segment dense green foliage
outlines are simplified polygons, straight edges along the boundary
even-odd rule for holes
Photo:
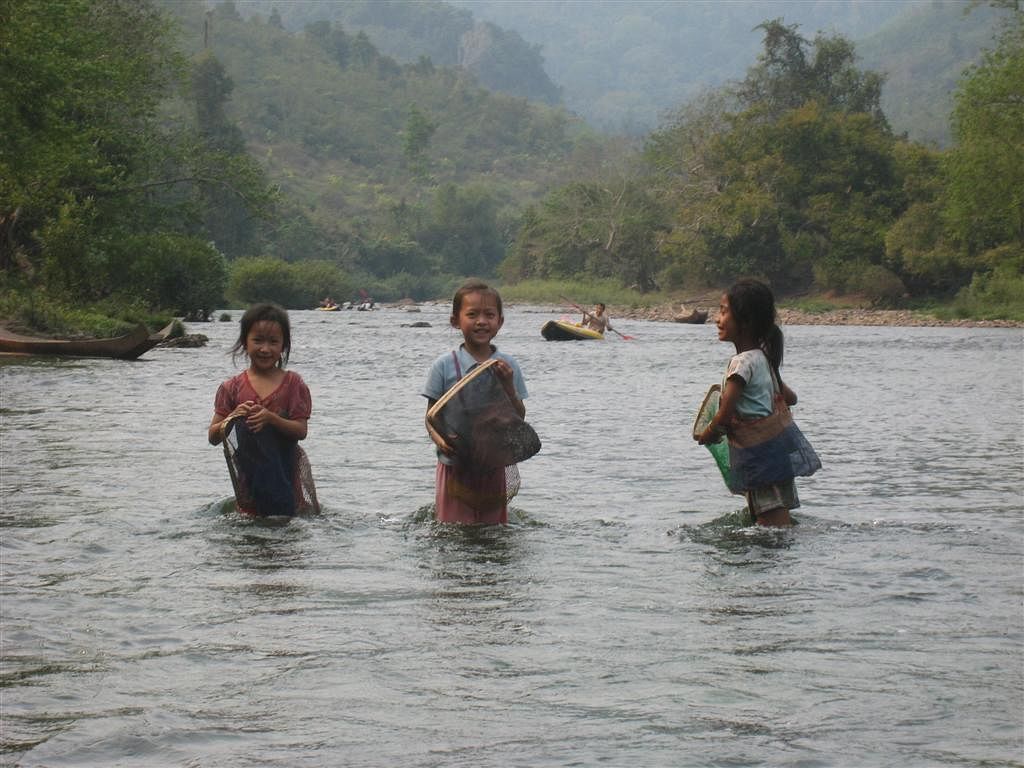
[[[123,316],[163,311],[206,317],[217,305],[271,299],[292,307],[312,307],[326,294],[342,302],[365,290],[380,300],[445,296],[464,275],[500,276],[510,288],[581,285],[630,297],[724,284],[741,274],[761,275],[782,289],[859,293],[882,305],[957,295],[957,312],[976,314],[1018,313],[1024,289],[1022,38],[1019,8],[1009,16],[1000,42],[960,81],[952,130],[957,145],[948,152],[915,144],[892,132],[883,109],[883,78],[857,64],[855,48],[844,36],[820,33],[810,40],[779,19],[761,24],[764,49],[744,79],[683,104],[640,144],[595,136],[562,110],[483,90],[471,76],[423,57],[403,65],[381,52],[367,34],[322,18],[290,31],[299,3],[271,15],[243,18],[236,3],[169,0],[157,6],[134,0],[13,0],[0,8],[0,110],[0,292],[31,289],[31,301],[3,300],[3,307],[40,320],[39,307],[123,308]],[[352,4],[346,12],[385,14],[398,29],[403,13],[432,20],[452,11],[433,3]],[[443,38],[448,26],[425,26],[423,36]]]
[[[881,109],[882,78],[856,67],[854,47],[842,37],[819,34],[811,41],[778,20],[763,24],[765,50],[743,81],[687,105],[648,139],[642,166],[625,185],[616,172],[564,186],[529,211],[505,267],[508,278],[571,279],[613,275],[642,289],[720,285],[744,274],[761,276],[783,290],[819,290],[863,295],[878,305],[894,305],[919,296],[951,296],[960,288],[963,312],[1020,313],[1024,131],[1021,27],[1019,14],[1011,16],[1001,42],[962,82],[954,126],[958,147],[944,154],[894,136]],[[642,238],[624,237],[627,222],[641,222]]]
[[[986,55],[981,63],[967,73],[956,95],[953,129],[958,144],[946,156],[945,176],[948,181],[942,212],[943,224],[939,249],[951,241],[974,269],[971,284],[957,297],[964,314],[1024,312],[1024,141],[1024,14],[1015,0],[1011,2],[1017,14],[1006,27],[997,46]]]
[[[247,196],[247,207],[256,210],[271,199],[261,173],[239,143],[226,148],[187,126],[167,123],[160,113],[161,104],[181,87],[190,66],[176,50],[165,18],[148,4],[125,0],[69,0],[59,3],[14,0],[4,4],[0,24],[0,135],[0,261],[6,286],[26,285],[47,296],[47,303],[85,305],[115,299],[114,305],[130,305],[142,300],[148,307],[198,315],[210,310],[220,298],[227,275],[222,254],[211,244],[210,227],[203,227],[201,217],[213,218],[219,199]]]
[[[225,109],[284,196],[274,225],[240,254],[296,262],[312,259],[333,263],[355,285],[382,299],[424,298],[468,273],[492,275],[516,229],[520,208],[570,173],[572,153],[585,131],[563,111],[530,104],[524,99],[484,91],[464,72],[437,66],[427,58],[402,66],[378,50],[364,32],[353,32],[315,13],[338,8],[298,3],[280,6],[280,24],[258,15],[243,21],[244,3],[220,3],[209,13],[197,2],[168,2],[166,7],[177,19],[186,49],[206,40],[235,87]],[[345,13],[370,12],[370,8],[346,3]],[[402,3],[408,14],[426,13],[430,9]],[[299,18],[308,23],[295,33],[286,28]],[[380,12],[398,13],[401,8],[381,3]]]
[[[0,74],[9,85],[0,94],[0,288],[46,293],[50,305],[140,301],[177,313],[203,317],[226,299],[231,274],[231,300],[242,301],[246,259],[274,260],[297,265],[312,258],[331,266],[330,281],[314,270],[293,269],[288,280],[308,283],[281,296],[291,306],[304,306],[327,285],[343,300],[362,287],[380,298],[431,297],[467,272],[492,274],[516,225],[519,206],[565,172],[573,145],[572,122],[563,112],[535,107],[520,98],[491,95],[462,73],[435,67],[428,59],[403,68],[377,50],[367,37],[322,21],[292,35],[277,19],[245,21],[230,1],[209,11],[204,3],[176,0],[159,5],[125,0],[71,0],[61,4],[16,0],[0,9]]]
[[[260,302],[274,302],[287,307],[313,307],[325,296],[347,296],[353,294],[353,286],[346,276],[332,263],[320,261],[305,261],[297,263],[290,263],[269,257],[239,259],[235,262],[228,290],[230,300],[245,305]]]

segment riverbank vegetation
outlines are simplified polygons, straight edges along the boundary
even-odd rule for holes
[[[214,308],[271,299],[293,308],[313,307],[326,294],[340,301],[366,295],[383,300],[446,298],[465,275],[494,278],[510,300],[642,306],[681,301],[750,274],[770,281],[780,295],[856,296],[872,307],[930,306],[954,316],[1024,319],[1024,30],[1018,0],[993,0],[1006,11],[999,40],[959,82],[951,125],[955,145],[944,151],[893,134],[882,108],[883,76],[859,68],[853,44],[837,34],[808,38],[780,19],[762,23],[763,51],[743,79],[682,105],[643,141],[601,136],[555,104],[549,88],[542,103],[486,90],[463,70],[441,66],[426,57],[404,65],[381,53],[365,33],[351,34],[335,21],[313,18],[296,34],[273,16],[243,19],[233,2],[89,0],[11,0],[0,12],[0,135],[0,313],[45,330],[99,322],[82,317],[208,317]],[[476,35],[475,43],[528,56],[510,37]]]

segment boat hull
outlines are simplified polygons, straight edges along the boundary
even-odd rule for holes
[[[162,333],[151,334],[145,326],[140,324],[132,333],[117,338],[68,340],[35,338],[0,332],[0,352],[27,355],[41,355],[75,357],[100,357],[120,359],[135,359],[162,341],[166,335]]]
[[[604,340],[604,336],[599,332],[568,322],[551,320],[542,325],[541,334],[546,340],[554,341]]]
[[[674,318],[674,321],[678,323],[697,324],[703,324],[706,322],[708,315],[708,311],[704,310],[693,310],[687,315],[681,315]]]

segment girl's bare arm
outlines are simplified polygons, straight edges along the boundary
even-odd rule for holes
[[[697,438],[698,443],[702,445],[711,442],[717,442],[720,437],[728,431],[735,413],[736,407],[746,383],[736,375],[727,380],[725,388],[722,393],[718,411],[707,427]]]

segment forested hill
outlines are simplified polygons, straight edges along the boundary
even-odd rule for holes
[[[853,36],[868,34],[906,10],[907,4],[855,1],[822,4],[796,0],[739,0],[725,3],[696,0],[669,3],[646,0],[568,0],[564,2],[531,2],[527,0],[463,0],[415,2],[404,0],[348,0],[339,3],[316,0],[236,0],[235,4],[242,16],[276,14],[285,28],[296,32],[317,21],[338,23],[351,32],[364,32],[380,51],[406,64],[427,56],[438,66],[461,67],[474,74],[485,87],[553,104],[562,95],[566,104],[596,127],[614,133],[643,134],[654,128],[661,113],[679,106],[702,91],[739,78],[755,60],[761,40],[757,24],[776,17],[804,26],[811,34],[821,28]]]
[[[427,58],[404,66],[381,52],[366,36],[325,20],[311,23],[296,33],[286,29],[279,15],[242,17],[235,3],[220,3],[209,10],[205,3],[167,0],[162,5],[178,22],[183,51],[195,57],[204,49],[221,64],[230,86],[224,107],[227,117],[238,124],[251,151],[283,191],[288,210],[268,250],[288,260],[326,258],[340,263],[352,272],[388,276],[398,272],[444,274],[490,273],[503,256],[513,212],[565,179],[568,161],[587,126],[561,109],[486,90],[466,71],[437,66]],[[458,232],[458,226],[479,228],[476,233]],[[430,240],[429,260],[422,245]]]
[[[517,31],[531,43],[539,44],[549,75],[562,88],[565,105],[600,129],[643,134],[656,127],[662,115],[707,90],[741,78],[757,57],[763,38],[757,25],[774,18],[798,25],[804,37],[813,38],[818,32],[843,34],[857,45],[861,66],[887,75],[882,103],[895,130],[917,140],[947,141],[952,86],[967,65],[976,61],[981,50],[991,46],[1000,13],[983,4],[966,13],[971,4],[957,0],[845,0],[841,2],[810,2],[806,0],[757,0],[665,2],[638,0],[535,2],[512,0],[449,0],[452,4],[470,11],[477,17]]]
[[[996,43],[957,82],[951,147],[943,150],[915,143],[893,130],[882,104],[883,76],[862,66],[855,44],[842,34],[808,34],[794,23],[770,19],[757,25],[763,48],[741,78],[676,107],[638,148],[591,132],[563,109],[484,89],[466,69],[439,66],[426,56],[404,64],[382,53],[369,36],[325,19],[288,31],[279,12],[244,18],[233,1],[167,0],[129,3],[119,0],[8,0],[1,11],[0,106],[0,312],[8,284],[27,318],[38,305],[79,307],[92,301],[204,315],[224,297],[239,303],[272,299],[290,307],[310,306],[327,292],[339,297],[368,289],[379,298],[435,298],[466,275],[499,276],[505,285],[590,281],[606,300],[609,284],[642,293],[720,286],[743,274],[761,276],[781,290],[851,293],[888,305],[933,296],[962,299],[961,311],[1019,313],[1024,303],[1024,114],[1024,11],[1019,0],[991,0],[1006,9]]]
[[[953,107],[953,94],[966,67],[978,61],[982,50],[992,47],[1000,18],[1006,12],[989,6],[970,7],[960,2],[933,2],[922,5],[913,5],[871,34],[856,42],[861,64],[864,68],[884,73],[886,80],[882,96],[882,106],[894,130],[915,140],[947,146],[951,143],[950,118]]]
[[[560,90],[548,76],[539,53],[539,45],[529,45],[517,32],[474,17],[471,11],[433,0],[414,2],[403,0],[347,0],[343,2],[324,2],[320,0],[288,0],[282,3],[271,0],[236,0],[236,7],[243,16],[275,14],[286,30],[299,31],[316,22],[326,22],[341,26],[352,33],[364,32],[380,52],[402,63],[414,63],[422,57],[428,57],[435,66],[465,69],[486,88],[543,103],[556,104],[561,100]]]
[[[664,115],[703,92],[739,79],[756,58],[762,41],[758,25],[771,18],[798,25],[804,37],[839,33],[856,43],[862,66],[886,75],[882,104],[894,129],[914,139],[948,145],[951,93],[959,76],[991,43],[1000,12],[988,6],[976,7],[959,0],[849,0],[823,3],[804,0],[758,0],[662,2],[651,0],[567,0],[563,2],[532,2],[528,0],[460,0],[417,2],[398,0],[348,0],[342,3],[313,0],[236,0],[241,14],[277,15],[284,27],[296,32],[319,20],[339,24],[352,33],[364,32],[378,50],[401,63],[413,63],[425,55],[437,66],[459,67],[473,74],[484,87],[549,104],[561,102],[598,130],[642,136],[657,127]]]

